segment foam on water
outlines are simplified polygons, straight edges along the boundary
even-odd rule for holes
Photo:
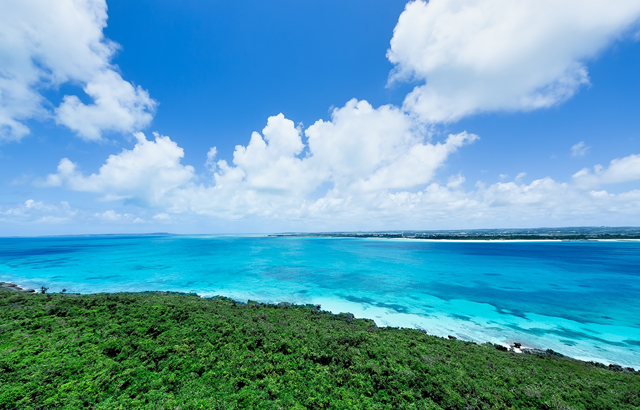
[[[257,236],[110,236],[102,237],[0,239],[0,279],[36,288],[44,285],[52,291],[95,292],[166,290],[197,293],[204,296],[223,295],[239,300],[322,304],[322,309],[374,319],[379,326],[417,327],[439,336],[453,335],[461,339],[504,344],[519,342],[525,346],[553,350],[577,358],[640,368],[640,242],[537,242],[457,243],[378,239],[280,238]]]

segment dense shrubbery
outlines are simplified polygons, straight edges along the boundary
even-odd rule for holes
[[[25,294],[0,290],[0,409],[52,408],[189,408],[340,409],[619,409],[640,407],[640,375],[601,367],[561,357],[517,354],[498,350],[491,346],[438,338],[410,329],[378,329],[371,321],[355,320],[349,315],[333,316],[315,308],[236,303],[228,299],[203,299],[195,296],[159,293],[94,295]]]

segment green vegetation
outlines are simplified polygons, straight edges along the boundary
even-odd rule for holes
[[[0,409],[73,408],[232,409],[236,408],[289,409],[620,409],[640,408],[640,373],[618,368],[608,368],[553,355],[519,354],[499,350],[492,346],[439,338],[410,329],[378,328],[369,320],[354,320],[350,314],[332,315],[312,306],[241,304],[225,298],[202,299],[194,295],[159,293],[75,295],[22,293],[0,290]]]

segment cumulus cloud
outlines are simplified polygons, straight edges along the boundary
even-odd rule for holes
[[[60,233],[59,226],[66,226],[65,231],[71,227],[83,226],[82,233],[89,233],[86,231],[104,232],[104,228],[99,226],[112,228],[117,226],[119,230],[125,231],[130,230],[134,231],[139,228],[132,228],[132,224],[150,224],[145,219],[132,213],[126,212],[120,212],[110,209],[100,212],[91,212],[71,206],[67,201],[55,202],[48,202],[40,200],[29,199],[21,203],[6,205],[0,205],[0,221],[7,234],[23,235],[27,234]],[[145,209],[138,209],[139,213],[145,214]],[[25,226],[30,226],[25,230]]]
[[[461,147],[476,140],[476,135],[465,133],[451,135],[435,143],[409,115],[392,106],[374,108],[366,102],[354,100],[333,111],[331,121],[318,121],[304,131],[281,114],[270,118],[261,133],[254,132],[247,145],[236,146],[231,162],[222,159],[215,161],[217,150],[211,149],[207,158],[209,181],[204,183],[191,166],[182,164],[184,151],[168,137],[155,134],[155,140],[148,140],[139,133],[134,148],[109,157],[97,173],[86,176],[68,159],[61,160],[57,173],[47,176],[46,185],[99,194],[103,200],[125,200],[153,210],[152,222],[168,222],[187,216],[237,221],[258,218],[261,222],[276,221],[276,226],[344,230],[401,228],[484,227],[497,225],[516,226],[617,223],[623,220],[640,222],[639,190],[613,194],[599,186],[640,179],[640,154],[613,160],[607,168],[600,166],[579,171],[566,183],[547,177],[524,183],[526,173],[522,172],[510,181],[505,174],[500,182],[488,185],[479,181],[469,190],[465,176],[460,173],[441,178],[446,182],[438,182],[438,175],[442,175],[447,158]],[[131,220],[131,215],[108,211],[97,216],[104,220]]]
[[[155,206],[162,203],[163,199],[172,191],[188,182],[193,178],[194,170],[192,166],[184,166],[180,162],[184,154],[184,150],[168,137],[154,133],[155,140],[149,140],[141,133],[135,133],[137,142],[134,148],[130,150],[124,150],[119,154],[109,156],[98,172],[85,177],[78,169],[75,163],[66,158],[61,160],[55,174],[50,174],[43,185],[62,187],[77,191],[101,193],[104,200],[124,199],[149,206]]]
[[[593,169],[584,168],[573,175],[573,179],[576,185],[585,188],[592,188],[604,185],[635,181],[640,179],[640,154],[636,154],[625,157],[612,160],[606,169],[601,165],[594,166]]]
[[[317,169],[328,171],[336,187],[370,191],[390,189],[405,189],[423,185],[432,179],[436,169],[442,165],[448,156],[462,146],[474,141],[479,137],[465,132],[449,136],[444,143],[424,143],[424,130],[405,113],[393,106],[385,106],[375,109],[366,101],[358,101],[354,99],[350,101],[342,108],[334,110],[330,122],[318,121],[305,131],[309,139],[309,147]]]
[[[496,183],[488,186],[480,183],[472,190],[455,189],[435,183],[416,193],[402,192],[394,195],[394,199],[398,206],[396,211],[409,226],[434,227],[495,227],[498,223],[506,226],[519,227],[548,225],[588,225],[605,223],[618,224],[640,221],[640,213],[637,207],[637,202],[640,198],[640,189],[618,194],[613,194],[603,190],[585,190],[575,184],[559,182],[547,177],[526,184],[518,181]],[[429,224],[423,224],[426,218]]]
[[[72,208],[67,201],[63,201],[56,204],[46,203],[42,201],[37,201],[33,199],[28,199],[24,203],[9,207],[0,207],[0,222],[20,223],[53,224],[66,222],[75,217],[78,211]]]
[[[395,66],[389,82],[414,80],[427,82],[415,88],[405,99],[404,108],[415,113],[427,122],[450,122],[479,112],[530,110],[552,106],[569,98],[583,85],[590,81],[584,63],[625,32],[640,16],[640,2],[633,0],[598,0],[586,2],[578,0],[555,1],[551,0],[433,0],[429,1],[417,0],[408,3],[396,26],[387,57]]]
[[[58,123],[68,127],[84,139],[99,140],[105,131],[132,132],[144,127],[151,121],[156,104],[143,89],[125,81],[110,62],[119,46],[104,37],[103,31],[107,21],[107,8],[105,0],[23,0],[0,2],[0,140],[19,140],[30,132],[25,122],[33,118],[39,119],[52,118]],[[44,90],[58,87],[65,83],[80,85],[94,103],[83,104],[76,95],[66,95],[59,107],[50,111],[51,104],[41,95]]]
[[[262,134],[254,131],[247,146],[236,145],[231,164],[224,160],[215,161],[217,151],[214,147],[208,152],[206,166],[214,172],[209,184],[198,183],[193,167],[180,163],[185,152],[169,138],[155,134],[155,141],[149,141],[140,133],[136,134],[137,142],[134,148],[109,157],[97,173],[85,176],[71,160],[65,158],[60,161],[57,172],[48,176],[45,185],[101,194],[103,200],[123,199],[147,206],[163,208],[170,212],[192,212],[228,218],[241,218],[249,214],[293,219],[313,212],[314,197],[324,197],[326,203],[338,201],[367,201],[369,196],[395,190],[419,188],[430,182],[449,156],[463,146],[476,140],[477,136],[465,132],[449,136],[442,142],[430,143],[424,130],[405,113],[393,106],[383,106],[376,109],[365,101],[350,100],[344,107],[334,110],[330,121],[318,121],[304,131],[281,114],[269,118]]]
[[[66,126],[77,132],[79,136],[89,140],[100,140],[104,131],[114,131],[124,133],[143,128],[153,119],[152,112],[156,104],[149,96],[148,92],[144,90],[139,86],[135,87],[130,83],[126,81],[115,71],[105,71],[96,74],[84,87],[85,93],[94,99],[94,103],[89,105],[82,103],[78,97],[74,95],[65,96],[61,105],[55,109],[56,122]]]
[[[219,171],[215,174],[216,184],[221,188],[236,187],[241,189],[245,188],[250,190],[273,193],[281,193],[285,195],[302,194],[314,189],[323,177],[309,168],[309,163],[298,157],[304,148],[299,130],[292,121],[280,114],[269,118],[268,122],[261,135],[255,131],[251,136],[250,142],[246,147],[241,145],[236,146],[233,156],[233,166],[229,166],[225,160],[218,162]]]

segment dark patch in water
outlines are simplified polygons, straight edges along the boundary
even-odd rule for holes
[[[508,312],[504,310],[503,309],[503,308],[496,307],[496,311],[500,314],[505,315],[509,315],[529,320],[528,319],[525,314],[525,313],[517,309],[508,309],[509,311]]]
[[[612,320],[614,319],[608,316],[601,316],[601,318],[608,319],[608,320]]]
[[[628,344],[631,345],[636,346],[640,346],[640,340],[636,340],[626,339],[628,340],[624,340],[623,342]]]
[[[82,243],[78,243],[78,238],[57,238],[53,239],[27,238],[10,238],[12,244],[20,243],[18,246],[25,246],[21,243],[28,242],[41,244],[44,242],[44,247],[36,247],[24,249],[0,250],[0,258],[8,257],[9,258],[22,258],[36,256],[43,256],[65,254],[75,253],[84,251],[88,249],[97,248],[105,248],[122,246],[126,244],[106,243],[102,240],[98,243],[86,243],[93,239],[86,237],[81,239]],[[50,245],[53,240],[57,243],[64,242],[76,242],[68,246]],[[0,243],[5,242],[5,239],[10,240],[7,238],[1,238]],[[102,238],[93,238],[97,240]]]
[[[308,293],[308,290],[301,290],[296,293],[304,294]]]
[[[575,346],[577,343],[573,341],[569,340],[561,340],[561,341],[564,345],[571,346]]]
[[[370,298],[365,297],[363,298],[348,295],[342,297],[351,302],[363,304],[367,304],[382,308],[393,310],[399,313],[408,313],[409,309],[403,305],[395,304],[390,304],[381,302],[377,302]]]
[[[58,247],[56,248],[47,248],[27,249],[23,250],[3,251],[0,252],[0,257],[19,258],[30,257],[35,256],[56,255],[77,252],[81,250],[77,248]]]
[[[571,320],[583,324],[591,323],[604,324],[611,324],[611,322],[600,317],[602,312],[625,304],[627,308],[636,305],[636,297],[640,297],[638,289],[627,287],[625,294],[618,292],[617,284],[609,282],[609,286],[595,289],[588,291],[567,291],[558,289],[530,290],[510,290],[500,289],[488,284],[484,286],[466,286],[436,281],[425,284],[415,284],[409,283],[405,286],[411,291],[418,292],[447,301],[457,299],[489,304],[495,307],[499,313],[523,317],[523,312],[528,312]],[[629,321],[636,320],[629,317],[615,317],[621,325],[633,326]]]
[[[69,262],[75,261],[75,259],[69,258],[63,258],[59,257],[57,258],[42,259],[38,258],[36,259],[22,260],[13,266],[18,267],[16,268],[27,266],[38,268],[42,266],[47,267],[58,267],[63,266]]]
[[[470,317],[456,314],[451,314],[450,316],[457,319],[465,321],[471,321],[472,319]]]
[[[136,265],[132,267],[131,268],[131,269],[136,270],[151,270],[156,269],[158,270],[167,268],[167,266],[163,265]]]
[[[120,275],[112,275],[110,276],[104,276],[88,277],[84,279],[86,280],[100,280],[111,279],[120,277]]]
[[[554,329],[531,328],[529,329],[520,327],[516,325],[508,325],[506,326],[517,331],[543,337],[544,336],[550,334],[556,335],[564,338],[576,340],[584,339],[596,341],[605,344],[616,346],[624,346],[624,343],[611,341],[596,337],[583,332],[576,331],[562,327]]]
[[[311,269],[305,266],[285,266],[271,267],[267,266],[259,274],[283,281],[299,283],[307,285],[311,283],[327,289],[337,289],[341,290],[354,288],[354,282],[361,290],[379,291],[383,286],[389,292],[393,292],[392,285],[388,284],[384,279],[378,276],[372,277],[371,273],[376,273],[369,270],[364,270],[346,272],[336,269]]]
[[[343,298],[349,301],[357,303],[366,304],[373,304],[374,302],[372,299],[364,297],[364,298],[357,297],[349,295],[345,296],[343,296]]]

